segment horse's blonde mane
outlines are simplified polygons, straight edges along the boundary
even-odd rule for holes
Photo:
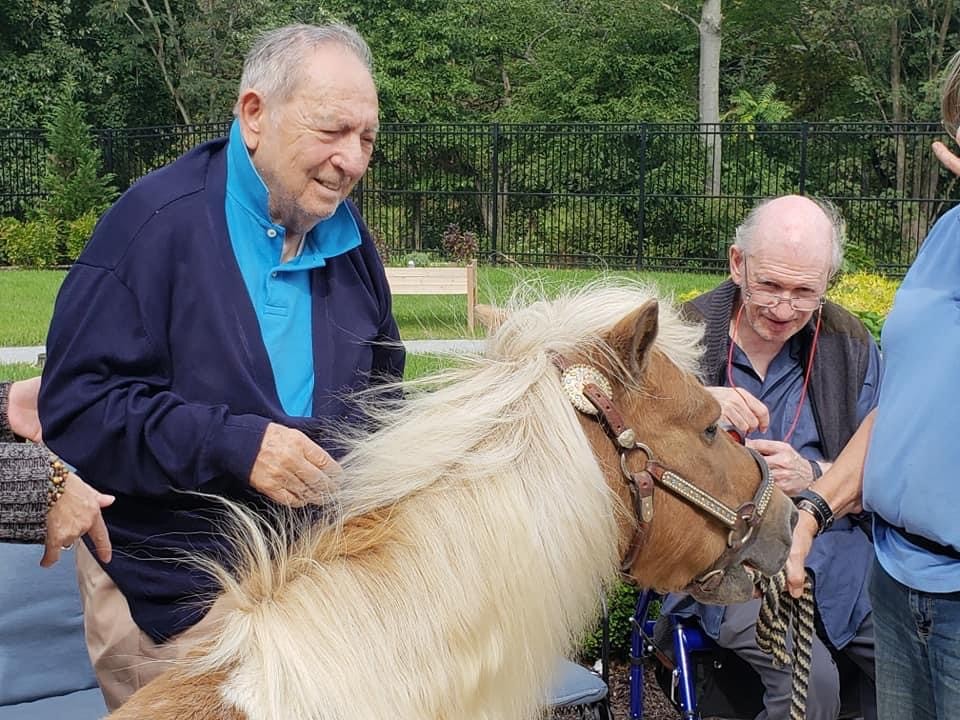
[[[430,392],[412,389],[405,400],[378,411],[379,432],[369,438],[344,432],[348,450],[333,501],[339,512],[336,523],[311,528],[291,546],[249,517],[240,520],[245,567],[239,582],[219,571],[230,612],[208,653],[193,661],[192,671],[228,671],[225,695],[251,718],[348,718],[419,720],[532,717],[542,699],[552,660],[567,651],[593,616],[600,589],[616,575],[618,540],[615,494],[608,488],[572,407],[561,391],[552,357],[590,351],[611,354],[602,337],[615,323],[655,295],[642,285],[603,283],[532,304],[514,299],[507,321],[487,340],[484,354],[429,379]],[[683,369],[694,370],[701,330],[679,319],[670,304],[661,302],[658,347]]]

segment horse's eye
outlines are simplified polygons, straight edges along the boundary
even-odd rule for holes
[[[719,431],[718,425],[715,423],[707,427],[704,431],[704,436],[708,443],[712,443],[715,441]]]

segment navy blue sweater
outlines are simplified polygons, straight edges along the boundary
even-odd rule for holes
[[[106,570],[128,599],[134,621],[155,640],[162,642],[200,620],[216,587],[207,578],[177,562],[180,551],[216,554],[221,550],[214,520],[216,504],[187,490],[222,495],[249,505],[269,505],[269,501],[251,489],[248,480],[268,422],[299,428],[336,456],[336,450],[325,443],[326,427],[360,421],[349,394],[385,377],[401,377],[404,361],[384,271],[368,231],[351,205],[362,234],[361,246],[311,271],[315,384],[312,418],[292,418],[284,414],[256,315],[229,241],[225,215],[225,138],[202,145],[138,182],[102,217],[89,244],[67,276],[58,296],[47,343],[40,410],[46,443],[98,489],[118,495],[116,503],[104,513],[116,552]]]

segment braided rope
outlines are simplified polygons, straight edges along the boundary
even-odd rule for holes
[[[812,646],[814,630],[814,615],[813,582],[811,575],[807,572],[802,596],[795,600],[786,589],[786,572],[784,568],[776,575],[761,582],[762,600],[756,627],[757,646],[763,651],[772,656],[775,667],[786,667],[793,664],[790,720],[804,720],[812,656]],[[787,638],[792,624],[794,638],[792,659],[787,650]]]

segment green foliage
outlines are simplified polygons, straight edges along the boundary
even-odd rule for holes
[[[79,217],[66,223],[66,257],[68,261],[72,262],[76,260],[86,245],[93,233],[93,231],[98,219],[98,215],[92,211],[88,211]]]
[[[45,268],[57,265],[59,261],[59,235],[61,222],[51,219],[41,219],[21,223],[6,217],[3,228],[4,254],[8,262],[13,265],[32,268]]]
[[[414,252],[412,253],[408,253],[402,256],[398,264],[400,266],[405,266],[428,267],[433,263],[433,258],[429,253],[419,252]]]
[[[39,214],[61,222],[69,222],[91,212],[97,214],[105,210],[116,194],[111,175],[100,175],[101,163],[100,150],[94,146],[90,127],[84,119],[84,104],[75,98],[75,83],[69,79],[65,84],[52,109],[51,116],[45,126],[49,151],[42,185],[48,196],[40,208]]]
[[[899,286],[898,281],[880,275],[863,272],[856,272],[842,275],[838,281],[828,292],[829,299],[839,304],[859,317],[875,339],[879,342],[884,320],[892,307],[896,291]]]
[[[606,599],[608,612],[610,652],[611,658],[626,659],[630,657],[630,639],[632,624],[632,619],[635,609],[639,590],[634,586],[619,580],[610,591]],[[602,644],[602,630],[599,626],[586,636],[581,645],[581,654],[586,658],[600,658]]]
[[[734,92],[731,98],[732,107],[720,118],[725,121],[729,120],[749,124],[760,122],[781,122],[790,118],[792,111],[786,103],[775,98],[777,88],[775,83],[767,83],[756,97],[747,88],[741,88]]]

